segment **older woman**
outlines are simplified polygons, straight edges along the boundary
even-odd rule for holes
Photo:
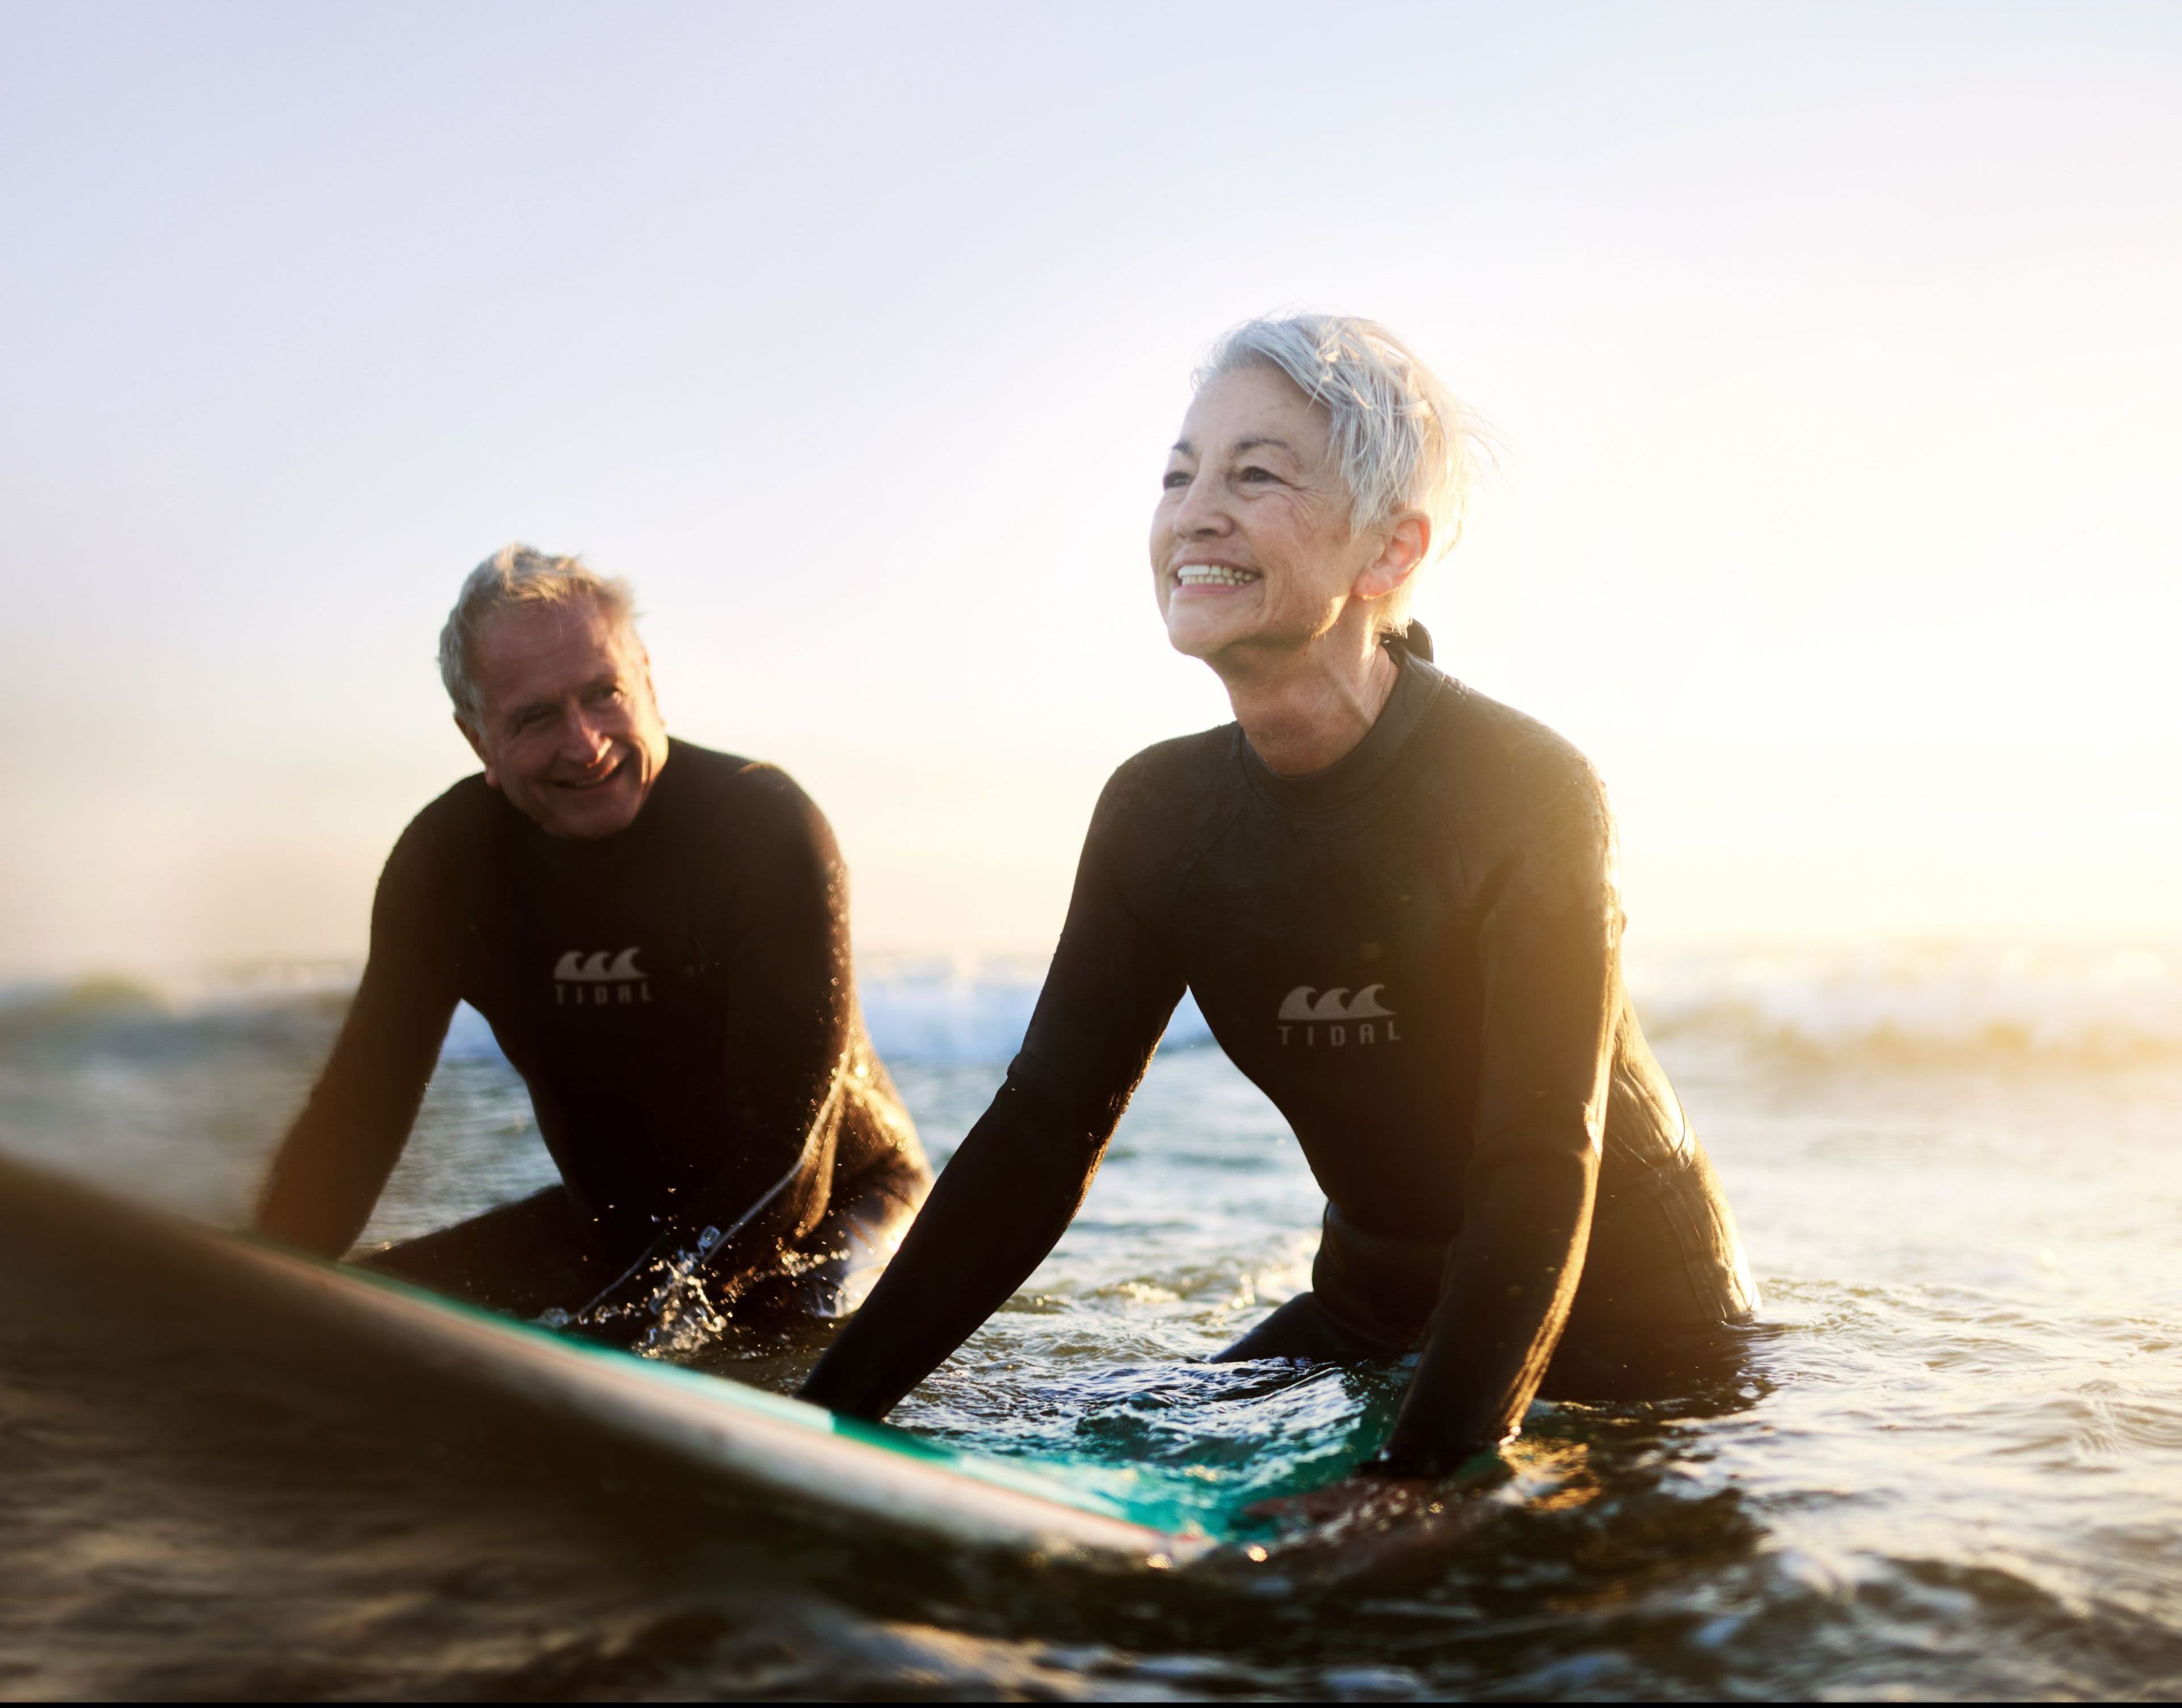
[[[1470,433],[1458,406],[1401,342],[1369,321],[1305,315],[1241,326],[1214,351],[1169,458],[1150,538],[1155,594],[1174,647],[1210,665],[1229,692],[1235,724],[1149,748],[1116,771],[1094,814],[1065,930],[1025,1042],[992,1106],[966,1139],[878,1291],[806,1384],[806,1398],[878,1418],[977,1328],[1049,1252],[1072,1216],[1176,1002],[1192,990],[1221,1046],[1287,1116],[1328,1200],[1312,1284],[1222,1354],[1225,1358],[1371,1359],[1422,1352],[1390,1440],[1366,1469],[1393,1477],[1442,1475],[1509,1437],[1537,1391],[1624,1392],[1656,1380],[1660,1346],[1748,1314],[1755,1295],[1718,1180],[1640,1030],[1620,976],[1614,828],[1599,781],[1581,755],[1546,727],[1442,674],[1407,610],[1416,573],[1457,532]]]

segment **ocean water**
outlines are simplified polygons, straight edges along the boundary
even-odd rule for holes
[[[1632,975],[1649,1031],[1728,1183],[1768,1304],[1742,1369],[1670,1405],[1537,1406],[1510,1456],[1513,1475],[1430,1533],[1373,1534],[1277,1559],[1254,1580],[1106,1582],[867,1543],[631,1472],[606,1481],[448,1419],[338,1401],[281,1361],[165,1348],[70,1307],[67,1280],[0,1259],[0,1694],[156,1695],[1573,1696],[2167,1696],[2182,1689],[2182,956],[2155,948],[2015,951],[1908,948],[1689,952],[1639,961]],[[1105,1465],[1182,1517],[1245,1486],[1271,1453],[1299,1479],[1338,1466],[1381,1426],[1398,1372],[1208,1368],[1191,1363],[1306,1282],[1320,1201],[1280,1120],[1183,1011],[1138,1096],[1079,1221],[1020,1295],[895,1419],[977,1451]],[[231,1222],[337,1025],[346,987],[339,970],[304,970],[158,992],[120,985],[13,992],[0,1005],[0,1147],[138,1196]],[[936,1158],[950,1152],[989,1095],[1035,996],[1036,965],[939,959],[866,967],[867,1012]],[[480,1023],[463,1016],[370,1237],[402,1237],[550,1180],[521,1092]],[[789,1386],[817,1349],[728,1339],[687,1356],[734,1379]]]

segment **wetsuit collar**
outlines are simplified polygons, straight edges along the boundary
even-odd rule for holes
[[[1370,793],[1390,774],[1446,678],[1437,668],[1407,649],[1398,646],[1390,649],[1401,670],[1394,687],[1374,725],[1355,748],[1329,766],[1299,776],[1282,776],[1266,766],[1237,726],[1235,738],[1243,771],[1265,799],[1295,813],[1323,811],[1349,804]]]

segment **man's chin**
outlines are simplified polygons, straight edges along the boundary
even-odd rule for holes
[[[579,790],[549,786],[530,815],[550,834],[569,840],[595,840],[618,833],[633,824],[642,804],[643,793],[632,776],[623,774],[592,789]]]

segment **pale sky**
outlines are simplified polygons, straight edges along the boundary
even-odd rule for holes
[[[2182,937],[2182,6],[1363,6],[89,5],[0,8],[0,656],[19,716],[1,761],[0,977],[359,954],[376,866],[408,817],[469,768],[433,672],[435,635],[464,570],[514,538],[634,578],[671,728],[789,766],[831,814],[855,869],[859,940],[869,948],[1049,948],[1090,802],[1110,767],[1149,742],[1227,718],[1210,673],[1169,653],[1151,604],[1143,537],[1193,360],[1232,321],[1304,305],[1372,314],[1398,329],[1493,426],[1503,450],[1465,542],[1420,597],[1448,669],[1568,733],[1600,764],[1622,816],[1629,904],[1640,937]]]

